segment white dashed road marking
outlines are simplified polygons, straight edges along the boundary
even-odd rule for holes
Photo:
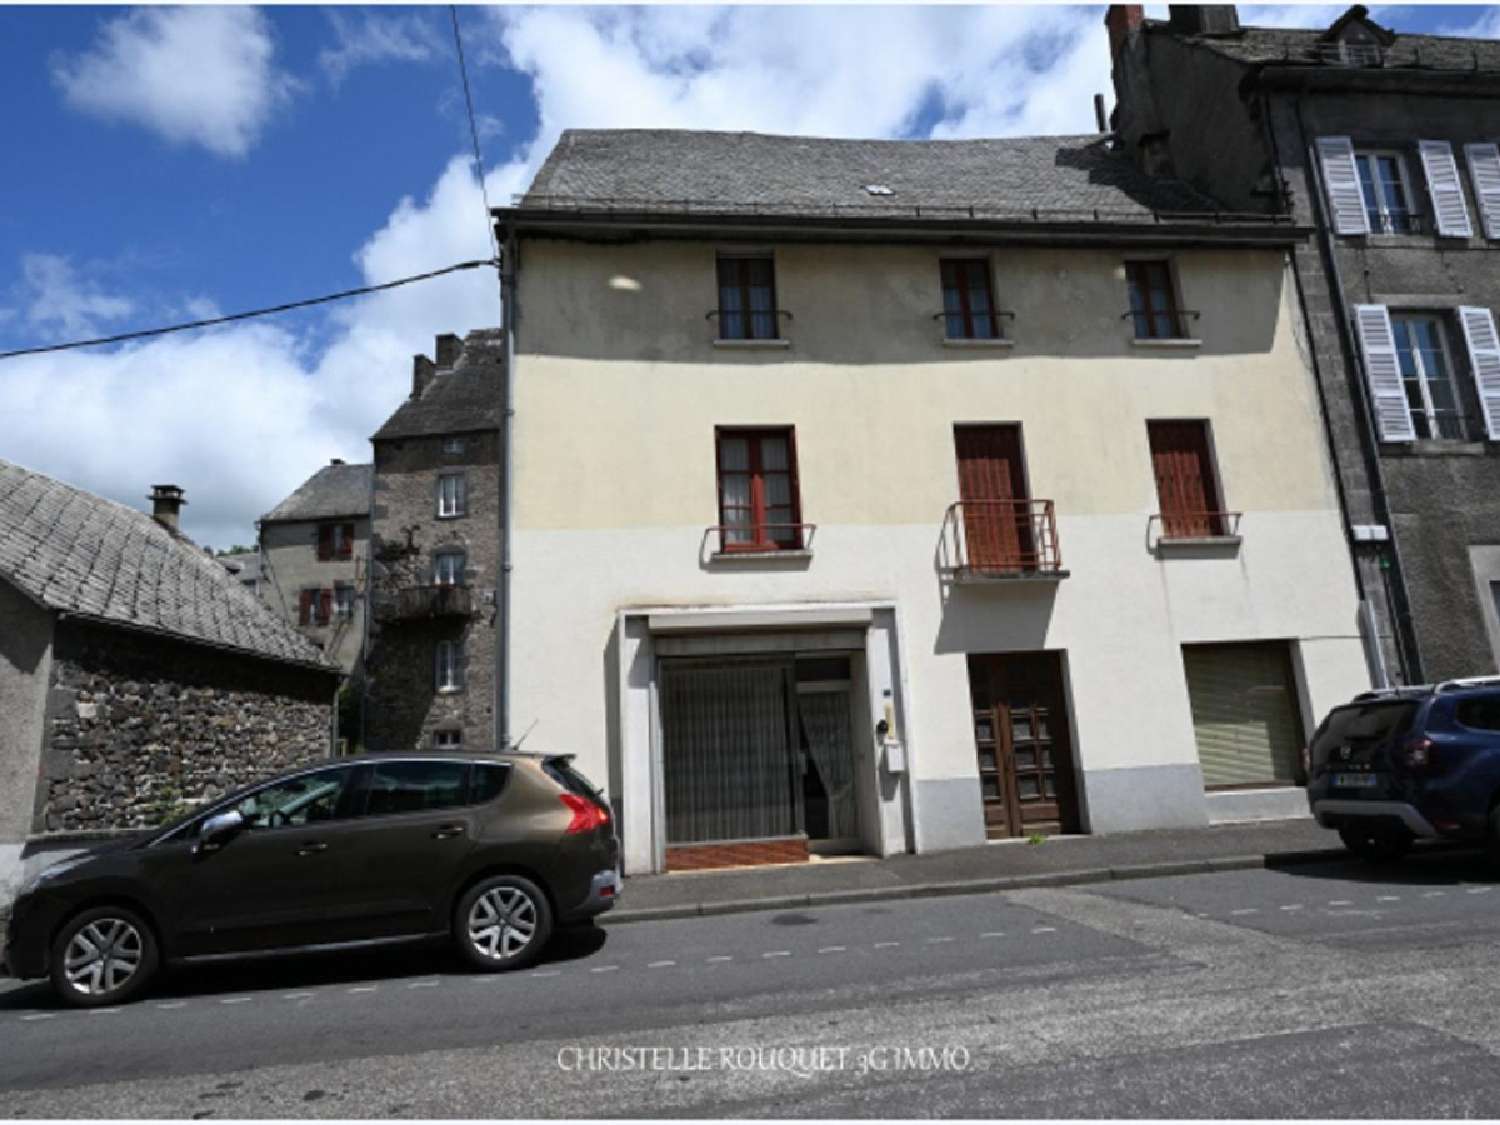
[[[1352,900],[1344,900],[1331,900],[1328,902],[1328,906],[1335,907],[1349,906],[1353,905]]]
[[[1053,927],[1044,926],[1034,927],[1031,932],[1034,934],[1051,933],[1057,930]]]
[[[347,990],[350,994],[370,993],[376,991],[376,986],[358,986],[352,987]]]
[[[561,976],[561,970],[540,970],[538,971],[533,971],[529,976],[541,978]],[[499,975],[485,979],[502,979]]]
[[[898,947],[901,943],[898,941],[887,941],[885,942],[876,942],[873,947],[877,949]]]
[[[406,986],[410,989],[436,987],[441,983],[436,980],[425,980],[412,982]]]
[[[837,946],[833,946],[821,947],[816,951],[820,954],[827,954],[847,951],[847,947],[841,945]]]
[[[761,955],[763,959],[768,958],[791,956],[791,950],[775,950],[765,952]]]
[[[1400,901],[1400,896],[1396,895],[1382,895],[1377,897],[1377,901],[1388,902]]]
[[[1437,890],[1423,893],[1423,898],[1441,897],[1445,896],[1447,892],[1441,890]]]
[[[618,970],[620,966],[618,965],[608,965],[604,966],[596,967],[590,969],[591,973],[604,973]]]
[[[729,955],[719,955],[715,956],[711,956],[706,959],[708,963],[716,963],[732,961],[733,957]]]
[[[49,1020],[55,1018],[55,1013],[35,1013],[21,1016],[22,1021],[30,1021]]]
[[[1473,895],[1488,893],[1492,888],[1487,887],[1476,887],[1474,888],[1468,888],[1466,893]]]
[[[956,938],[949,936],[942,936],[925,939],[927,944],[932,944],[952,942]]]
[[[1233,910],[1230,912],[1232,916],[1241,916],[1259,913],[1258,908],[1242,908]]]
[[[1304,909],[1303,904],[1289,904],[1280,906],[1280,910],[1285,911],[1296,911]]]
[[[165,1002],[159,1003],[155,1006],[161,1010],[175,1010],[180,1009],[186,1006],[186,1002],[182,1001],[177,1001],[173,1002]]]
[[[286,1000],[298,1000],[310,998],[314,995],[313,992],[295,992],[284,994],[282,998]]]
[[[1006,936],[1004,932],[986,932],[981,934],[981,938],[998,938]]]
[[[676,966],[677,962],[673,960],[662,960],[653,962],[648,965],[649,968],[660,968]]]

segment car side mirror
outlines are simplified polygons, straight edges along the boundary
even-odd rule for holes
[[[200,829],[198,845],[196,850],[200,852],[217,850],[223,846],[246,826],[246,818],[237,810],[230,810],[210,817],[204,821]]]

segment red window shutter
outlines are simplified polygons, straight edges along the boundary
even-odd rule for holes
[[[299,596],[299,624],[306,625],[311,624],[313,602],[316,592],[309,590],[302,590]]]
[[[326,624],[331,618],[333,592],[330,588],[318,591],[319,606],[318,623]]]
[[[341,524],[342,540],[339,545],[338,558],[347,560],[351,558],[354,534],[354,525],[350,523]]]
[[[319,561],[329,561],[333,556],[333,526],[325,524],[318,527],[318,545],[317,552]]]
[[[1148,429],[1164,534],[1167,538],[1212,536],[1220,533],[1219,504],[1210,458],[1207,430],[1203,423],[1191,421],[1148,422]]]

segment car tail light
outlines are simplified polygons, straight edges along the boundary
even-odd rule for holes
[[[571,811],[572,817],[565,831],[568,834],[582,834],[603,827],[609,823],[609,813],[595,802],[569,792],[565,792],[560,795],[561,800]]]
[[[1408,766],[1419,769],[1426,768],[1436,764],[1435,745],[1431,740],[1425,737],[1418,737],[1407,742],[1403,748],[1405,761]]]

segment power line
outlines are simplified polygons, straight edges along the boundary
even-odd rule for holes
[[[386,282],[264,308],[168,326],[118,334],[111,336],[0,352],[0,360],[24,356],[104,345],[192,330],[274,314],[388,290],[462,271],[498,264],[497,259],[479,259],[459,263],[439,269]]]
[[[456,5],[449,4],[450,14],[466,106],[474,158],[474,173],[479,183],[484,209],[485,224],[494,257],[499,260],[499,249],[491,219],[491,210],[488,198],[473,102],[464,53]]]

